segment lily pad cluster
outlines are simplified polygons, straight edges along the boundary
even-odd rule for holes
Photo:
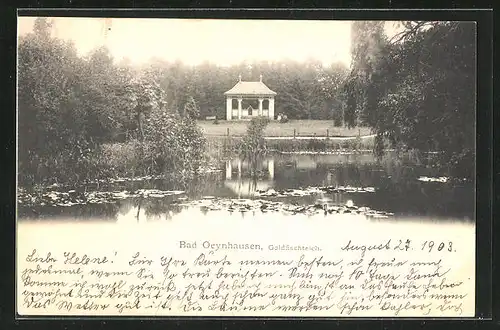
[[[311,215],[320,214],[355,214],[375,218],[387,218],[394,215],[393,213],[373,210],[368,207],[360,207],[353,205],[352,201],[342,205],[331,205],[328,203],[318,203],[307,205],[300,205],[260,199],[229,199],[207,198],[208,199],[195,200],[179,204],[188,207],[198,207],[206,211],[252,212],[258,211],[263,213],[272,212],[279,212],[292,215],[301,214]]]
[[[151,181],[164,179],[167,178],[163,175],[145,175],[147,176],[131,177],[121,177],[105,179],[102,179],[97,182],[101,183],[113,183],[132,182],[136,182]],[[222,172],[222,170],[214,166],[205,166],[200,168],[198,171],[199,174],[205,174]]]
[[[284,155],[288,154],[295,155],[353,155],[363,153],[369,153],[372,151],[367,149],[365,150],[358,150],[354,151],[350,150],[345,150],[323,151],[280,151],[279,153]]]
[[[111,183],[130,182],[139,182],[153,180],[161,179],[164,177],[160,176],[156,176],[148,175],[147,176],[135,177],[124,177],[112,178],[104,180],[100,180],[100,182]]]
[[[421,176],[423,177],[419,177],[418,180],[424,182],[435,182],[444,183],[448,182],[449,178],[447,177],[431,177]]]
[[[335,186],[327,186],[325,187],[309,187],[301,189],[287,189],[277,190],[271,189],[265,190],[260,190],[256,191],[256,196],[265,197],[297,197],[306,196],[324,193],[371,193],[375,192],[375,187],[367,187]]]
[[[207,166],[205,167],[201,167],[198,171],[199,174],[203,174],[218,173],[222,172],[222,170],[216,166]]]
[[[140,197],[147,198],[163,198],[169,196],[184,194],[184,191],[166,191],[154,189],[142,189],[131,192],[132,191],[102,191],[80,192],[74,190],[70,190],[66,192],[54,191],[49,191],[38,194],[29,194],[21,190],[18,195],[18,201],[20,205],[39,205],[43,206],[47,205],[56,206],[68,206],[88,204],[96,204],[113,203],[119,200],[130,198],[136,198]]]

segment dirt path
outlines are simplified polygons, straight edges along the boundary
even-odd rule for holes
[[[337,137],[315,136],[300,136],[292,137],[286,136],[282,136],[280,137],[265,137],[266,140],[295,140],[293,139],[300,140],[309,140],[313,139],[320,140],[336,140],[340,141],[349,140],[353,140],[357,139],[357,136],[343,137]],[[362,139],[372,138],[376,136],[376,134],[370,134],[372,135],[367,135],[359,137]]]
[[[312,139],[319,140],[326,140],[341,141],[354,140],[358,138],[357,136],[340,137],[312,136],[295,136],[297,137],[289,136],[267,136],[263,139],[270,140],[314,140]],[[373,138],[377,135],[375,134],[360,136],[361,139],[366,139]],[[223,138],[228,137],[225,135],[210,135],[209,137]],[[243,138],[243,136],[230,136],[231,138],[238,139]]]

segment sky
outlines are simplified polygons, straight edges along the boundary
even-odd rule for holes
[[[315,59],[327,66],[333,63],[340,62],[348,66],[350,65],[351,21],[315,20],[308,21],[286,20],[238,20],[192,19],[106,18],[61,17],[51,19],[53,23],[53,35],[62,39],[73,40],[80,55],[86,55],[89,51],[106,44],[117,61],[127,59],[136,64],[143,64],[153,57],[169,61],[179,60],[189,65],[196,65],[206,61],[220,65],[230,65],[253,60],[275,61],[288,59],[300,62],[309,59]],[[18,17],[18,34],[23,35],[32,31],[35,17]]]

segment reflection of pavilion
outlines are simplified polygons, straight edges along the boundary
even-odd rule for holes
[[[253,178],[248,175],[251,169],[249,162],[238,159],[226,161],[226,175],[225,186],[231,189],[239,198],[253,196],[256,190],[267,190],[274,186],[274,160],[272,159],[265,160],[258,164],[256,170],[267,170],[267,180],[261,177],[257,178]]]

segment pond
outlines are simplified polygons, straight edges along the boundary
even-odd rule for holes
[[[114,259],[102,269],[114,274],[121,274],[135,257],[154,260],[150,269],[152,278],[165,280],[163,269],[158,261],[168,257],[188,262],[189,268],[174,268],[182,273],[196,269],[207,274],[213,270],[214,281],[222,281],[214,275],[224,267],[194,267],[192,262],[198,258],[227,258],[231,260],[300,260],[304,257],[349,260],[355,263],[363,262],[364,252],[357,251],[360,243],[369,247],[394,245],[393,250],[367,252],[365,265],[376,256],[380,262],[412,260],[419,262],[443,263],[443,269],[453,269],[441,281],[460,284],[459,292],[473,292],[475,256],[474,187],[470,182],[453,180],[443,177],[433,166],[422,166],[390,156],[379,162],[370,154],[338,154],[334,155],[280,154],[260,159],[251,166],[247,160],[235,157],[221,162],[198,179],[185,185],[156,178],[120,179],[94,187],[50,187],[37,198],[23,193],[19,195],[17,238],[17,254],[20,265],[37,251],[41,257],[48,253],[54,256],[107,256]],[[199,311],[188,312],[147,309],[136,312],[142,315],[201,315]],[[127,285],[142,285],[144,279],[141,270],[125,279]],[[203,280],[189,277],[177,278],[175,286],[183,288]],[[251,270],[275,274],[274,266],[260,266]],[[280,279],[283,275],[266,281],[291,285],[291,279]],[[463,302],[464,311],[473,311],[474,298]],[[110,275],[110,279],[102,277],[98,280],[109,285],[118,279]],[[351,239],[356,247],[348,251],[341,251],[341,246],[349,246]],[[206,315],[220,315],[204,306]],[[359,299],[360,290],[355,291],[350,299]],[[346,284],[351,285],[358,283],[346,276]],[[422,279],[420,283],[431,285],[431,279]],[[263,316],[274,316],[276,312],[268,311]],[[238,265],[226,271],[238,272]],[[395,249],[403,244],[405,253]],[[310,315],[325,316],[318,311]],[[25,287],[19,286],[19,295]]]
[[[48,188],[38,200],[19,192],[18,219],[23,222],[61,222],[149,223],[154,222],[174,223],[180,221],[209,221],[223,218],[229,221],[236,219],[278,218],[283,219],[303,218],[339,221],[406,223],[412,222],[451,223],[474,226],[475,185],[471,182],[451,180],[442,176],[434,167],[419,165],[390,155],[378,162],[371,153],[360,154],[281,154],[264,157],[251,167],[248,161],[237,157],[221,162],[211,171],[186,185],[153,178],[134,181],[123,179],[93,187],[65,189],[55,187]]]

